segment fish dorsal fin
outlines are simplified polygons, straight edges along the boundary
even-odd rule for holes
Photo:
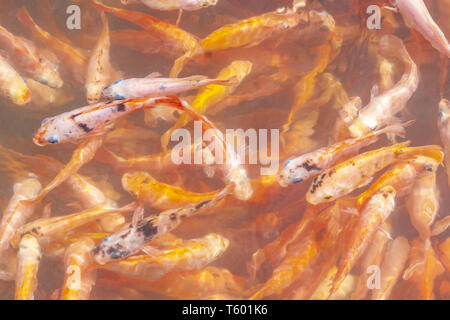
[[[142,206],[138,206],[140,207],[137,207],[133,214],[132,219],[132,224],[133,226],[137,226],[139,222],[143,220],[144,216],[144,208]]]
[[[158,72],[153,72],[151,73],[144,78],[151,79],[162,77],[162,74]]]

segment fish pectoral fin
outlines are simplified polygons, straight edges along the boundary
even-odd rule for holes
[[[378,229],[379,230],[384,233],[389,240],[393,240],[392,236],[391,236],[390,232],[381,226],[379,226]]]
[[[152,79],[162,77],[162,74],[158,72],[153,72],[148,75],[144,77],[146,78],[149,79]]]
[[[141,251],[150,256],[154,257],[163,255],[163,254],[162,250],[157,249],[154,247],[150,245],[148,245],[141,248]]]
[[[397,13],[399,12],[399,9],[396,7],[394,7],[385,5],[381,8]]]

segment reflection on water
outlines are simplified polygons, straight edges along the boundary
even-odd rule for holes
[[[362,106],[368,105],[372,95],[387,92],[408,72],[408,61],[396,50],[384,55],[380,50],[380,38],[388,33],[401,39],[419,72],[419,84],[404,108],[380,127],[396,121],[416,120],[406,131],[405,138],[396,136],[397,142],[411,140],[411,146],[443,145],[438,125],[440,99],[450,97],[450,88],[447,81],[448,61],[418,31],[407,28],[400,14],[381,8],[381,29],[367,28],[367,6],[375,4],[381,6],[383,1],[354,0],[336,1],[307,1],[306,7],[291,11],[292,0],[221,0],[214,5],[194,11],[184,10],[178,27],[194,38],[194,45],[222,26],[277,10],[286,19],[282,24],[273,17],[274,25],[259,27],[260,20],[232,35],[212,39],[209,50],[205,41],[203,51],[190,51],[186,38],[175,40],[169,28],[145,29],[110,12],[105,14],[109,28],[111,72],[107,74],[104,87],[119,79],[142,78],[156,72],[168,78],[175,60],[187,52],[188,58],[178,77],[201,75],[214,79],[235,61],[246,61],[252,68],[224,73],[222,77],[239,75],[239,81],[228,88],[216,85],[180,93],[181,97],[205,114],[218,129],[269,130],[278,129],[280,134],[278,154],[272,154],[281,170],[286,160],[350,137],[347,132],[337,140],[334,129],[345,105],[356,96],[361,98]],[[291,299],[325,298],[350,240],[346,236],[356,224],[355,205],[339,207],[334,203],[311,205],[304,199],[313,179],[281,188],[274,176],[261,176],[262,161],[244,165],[254,191],[249,200],[239,200],[235,193],[215,206],[185,219],[171,231],[149,242],[152,248],[133,254],[142,256],[144,267],[130,266],[127,274],[120,264],[108,264],[88,273],[81,262],[75,262],[88,293],[67,293],[68,266],[71,252],[93,247],[133,219],[129,213],[109,213],[79,226],[39,239],[43,256],[39,266],[35,298],[86,297],[93,299],[235,299],[260,298]],[[2,0],[0,4],[1,25],[13,34],[33,42],[43,56],[55,66],[65,85],[56,90],[40,83],[29,73],[33,66],[18,67],[5,39],[0,41],[2,59],[11,63],[31,92],[31,101],[24,106],[16,105],[4,94],[0,101],[0,204],[4,213],[13,195],[14,184],[34,175],[44,187],[63,169],[77,146],[73,142],[37,147],[32,138],[44,119],[87,105],[85,70],[104,28],[99,9],[95,9],[88,0],[70,1],[24,1]],[[119,119],[108,131],[104,144],[94,159],[83,166],[74,177],[52,191],[38,203],[26,223],[50,214],[54,217],[80,212],[104,201],[122,207],[137,199],[145,204],[145,216],[200,201],[205,194],[220,190],[228,182],[220,168],[201,165],[173,165],[169,152],[177,143],[170,142],[164,155],[161,138],[178,120],[181,113],[162,107],[150,112],[142,110]],[[394,213],[368,239],[368,246],[355,261],[335,298],[369,299],[377,294],[359,287],[367,278],[364,267],[373,264],[381,268],[382,275],[397,268],[396,281],[387,299],[450,299],[448,231],[427,240],[419,236],[417,224],[410,216],[412,197],[404,194],[397,198]],[[439,221],[447,216],[450,202],[446,168],[438,166],[435,182],[425,183],[425,195],[438,200],[439,210],[425,212]],[[17,244],[0,253],[1,270],[13,280],[0,281],[0,298],[14,299],[15,281],[21,268],[16,266]],[[154,10],[136,2],[125,6],[118,0],[102,1],[106,5],[152,15],[175,27],[179,12]],[[38,26],[73,49],[70,55],[59,50],[16,16],[23,4]],[[446,18],[450,8],[449,0],[425,0],[431,14],[446,36],[450,37],[450,23]],[[122,174],[146,170],[156,182],[147,191],[148,179],[124,188]],[[412,268],[410,280],[404,280],[401,275],[410,265],[426,261],[434,270],[425,272],[423,267]],[[83,189],[84,201],[73,184],[79,177],[99,190]],[[382,136],[376,143],[361,149],[359,153],[391,145],[391,141]],[[208,233],[227,239],[215,247],[209,242]],[[86,249],[81,256],[85,264],[92,264],[92,251]],[[390,252],[397,248],[407,252],[402,262]],[[193,132],[193,122],[187,121],[181,125]],[[135,160],[145,155],[162,160]],[[98,192],[103,200],[97,203],[92,193]],[[368,262],[378,247],[379,258]],[[251,147],[240,145],[236,150],[249,151]],[[358,196],[366,187],[353,192],[350,196]],[[386,169],[374,174],[374,182]],[[288,12],[296,17],[288,21]],[[199,100],[197,94],[207,96]]]

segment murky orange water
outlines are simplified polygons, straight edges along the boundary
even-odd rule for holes
[[[304,11],[328,12],[336,22],[335,33],[342,37],[342,47],[334,52],[325,69],[316,75],[313,90],[295,114],[293,127],[285,140],[280,143],[278,164],[280,168],[287,159],[330,144],[332,129],[345,96],[360,96],[364,106],[370,101],[370,89],[379,82],[379,63],[376,51],[377,39],[384,34],[393,34],[402,39],[420,71],[420,85],[399,117],[406,120],[415,119],[415,123],[407,129],[406,139],[414,146],[442,144],[437,125],[440,97],[450,98],[450,82],[441,80],[449,63],[420,36],[406,27],[398,14],[382,11],[383,18],[380,30],[368,30],[365,23],[368,16],[362,14],[367,6],[378,1],[325,0],[309,3]],[[185,239],[199,238],[208,233],[217,233],[230,240],[227,250],[208,266],[228,270],[244,284],[242,292],[212,289],[202,296],[164,293],[141,288],[134,283],[126,281],[116,274],[99,270],[91,295],[91,299],[247,298],[271,277],[274,267],[264,262],[252,284],[247,266],[255,252],[277,239],[286,228],[301,220],[308,206],[303,198],[311,181],[281,189],[275,184],[261,184],[260,164],[245,166],[256,187],[254,196],[248,201],[239,201],[231,197],[216,208],[187,219],[172,232],[175,236]],[[221,110],[205,114],[220,129],[282,129],[291,108],[298,100],[302,80],[314,67],[317,58],[331,33],[323,25],[301,33],[297,29],[308,29],[308,23],[299,26],[250,48],[236,48],[206,55],[201,62],[193,61],[187,64],[180,76],[201,75],[215,78],[220,70],[235,60],[250,60],[253,64],[252,71],[233,94],[250,96],[239,103],[229,103]],[[33,40],[33,35],[17,21],[15,13],[24,4],[38,25],[52,34],[66,37],[88,57],[102,29],[98,12],[91,7],[89,0],[69,1],[64,0],[26,1],[2,0],[0,4],[0,24],[16,35]],[[37,147],[31,139],[43,119],[87,104],[83,86],[73,81],[66,71],[68,66],[60,65],[65,83],[63,89],[74,97],[71,101],[57,107],[38,106],[33,100],[25,106],[17,106],[2,98],[0,102],[0,146],[28,155],[47,155],[67,164],[75,147],[72,143]],[[217,5],[197,11],[184,11],[179,27],[201,38],[224,25],[291,5],[291,0],[220,0]],[[140,111],[115,124],[116,135],[106,140],[106,147],[124,158],[161,153],[160,137],[174,122],[159,121],[157,126],[148,126],[144,121],[144,112]],[[139,78],[156,71],[167,77],[174,61],[173,53],[147,54],[113,42],[110,52],[113,67],[123,73],[123,78]],[[121,176],[112,166],[93,160],[79,171],[120,206],[135,200],[121,186]],[[218,177],[208,178],[200,166],[185,165],[177,169],[177,176],[155,171],[149,172],[158,180],[196,192],[205,192],[220,189],[224,184]],[[39,267],[38,286],[35,292],[36,299],[48,299],[59,296],[56,290],[62,287],[65,271],[62,256],[50,257],[44,255]],[[0,208],[4,211],[13,193],[13,185],[27,176],[31,170],[20,161],[2,156],[0,166]],[[30,221],[41,217],[44,206],[51,202],[51,216],[61,216],[81,211],[81,206],[63,185],[52,191],[37,208]],[[419,235],[410,222],[405,204],[405,198],[397,199],[395,212],[390,217],[392,228],[391,237],[405,236],[411,244]],[[441,166],[437,173],[437,185],[440,192],[440,208],[436,221],[448,216],[450,205],[450,192],[445,168]],[[267,297],[278,299],[293,298],[291,293],[315,280],[319,270],[316,265],[285,289]],[[425,0],[431,13],[446,35],[450,38],[450,23],[440,6],[450,6],[447,0]],[[391,295],[392,299],[420,299],[418,285],[399,279]],[[174,24],[178,11],[160,12],[136,3],[125,8],[144,12]],[[66,27],[67,7],[76,3],[81,9],[81,30],[70,30]],[[447,270],[434,279],[434,299],[450,299],[450,293],[441,289],[445,281],[450,281],[450,272]],[[140,29],[135,25],[107,13],[111,32],[123,29]],[[0,299],[14,298],[14,281],[0,281]],[[402,62],[391,58],[394,68],[394,81],[400,80],[404,68]],[[435,249],[450,236],[448,231],[431,239]],[[389,145],[389,141],[383,137],[375,144],[361,151],[365,151]],[[36,170],[39,180],[45,186],[51,179]],[[120,134],[119,129],[124,127],[140,134]],[[124,7],[119,1],[103,1],[115,7]],[[269,77],[287,69],[284,77]],[[352,272],[356,280],[361,274],[357,267]],[[184,98],[194,96],[196,91],[181,94]],[[146,215],[154,214],[159,210],[147,208]],[[275,59],[287,58],[278,64]],[[351,290],[343,297],[350,298]],[[350,8],[357,10],[351,14]],[[362,189],[353,193],[358,195]]]

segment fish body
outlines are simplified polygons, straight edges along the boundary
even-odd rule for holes
[[[376,142],[379,136],[385,133],[390,133],[394,132],[400,135],[404,135],[405,131],[402,125],[393,125],[366,135],[360,138],[347,139],[347,140],[325,147],[319,149],[296,158],[289,160],[285,163],[283,168],[278,175],[278,180],[281,186],[285,187],[290,184],[299,183],[313,176],[318,174],[323,170],[327,169],[335,163],[346,156],[358,151],[362,148]]]
[[[57,66],[55,65],[40,52],[32,42],[26,39],[15,36],[2,26],[0,26],[0,47],[3,47],[8,53],[9,59],[12,65],[22,74],[52,88],[62,88],[63,82],[57,70]]]
[[[37,239],[31,235],[24,235],[19,244],[16,278],[15,300],[34,300],[34,292],[37,287],[37,276],[40,260],[42,255],[39,243]]]
[[[380,43],[380,50],[383,50],[389,54],[399,57],[404,61],[407,66],[407,70],[396,85],[383,93],[378,95],[378,86],[374,86],[371,95],[371,101],[359,111],[358,117],[354,120],[349,129],[351,136],[356,137],[363,135],[370,131],[377,129],[388,123],[395,121],[395,115],[404,109],[407,103],[417,89],[419,82],[419,77],[418,68],[409,55],[401,40],[392,35],[386,35],[381,38]]]
[[[368,184],[372,179],[375,174],[398,160],[412,158],[418,155],[429,156],[438,158],[442,157],[442,152],[440,146],[428,146],[412,148],[408,148],[409,141],[364,153],[340,163],[324,171],[314,179],[312,184],[306,196],[306,200],[310,203],[315,205],[324,202],[329,202],[348,194],[358,188]]]
[[[215,6],[219,0],[140,0],[140,2],[150,8],[163,11],[180,10],[193,11],[197,10],[211,6]],[[130,0],[121,0],[121,3],[125,5],[132,2],[137,2],[137,0],[134,1]]]
[[[217,196],[218,192],[200,193],[191,192],[179,187],[172,186],[158,181],[152,177],[148,172],[131,172],[123,175],[122,178],[122,185],[124,189],[135,197],[141,203],[151,207],[164,210],[177,208],[194,203],[210,200]]]
[[[17,229],[24,225],[26,221],[34,212],[35,206],[24,206],[21,200],[33,199],[41,190],[41,185],[36,178],[29,178],[14,185],[14,194],[3,213],[0,225],[0,254],[9,247],[11,239],[13,238]]]
[[[433,19],[423,0],[394,0],[394,6],[398,8],[407,26],[416,30],[422,34],[430,43],[434,48],[445,55],[450,59],[450,45],[444,33]]]
[[[117,81],[103,90],[102,95],[103,99],[126,99],[131,98],[154,97],[165,95],[176,95],[188,91],[213,84],[221,85],[225,86],[233,84],[236,80],[234,78],[222,79],[209,79],[204,76],[193,76],[181,79],[167,78],[161,78],[154,76],[150,77],[144,78],[136,78],[121,80]]]
[[[12,102],[17,105],[22,106],[30,102],[31,98],[31,93],[25,82],[19,74],[8,62],[1,54],[0,57],[0,95],[6,98]]]
[[[330,297],[339,288],[342,282],[349,273],[365,250],[370,243],[378,228],[390,215],[394,211],[396,191],[390,186],[388,186],[383,188],[368,201],[367,205],[363,208],[350,236],[349,241],[340,260],[337,273],[333,281],[333,284],[330,291]]]
[[[103,24],[103,30],[92,52],[87,66],[86,81],[85,87],[86,89],[86,97],[89,104],[97,103],[100,100],[102,91],[109,84],[114,72],[110,63],[110,49],[109,26],[104,11],[101,16]]]

